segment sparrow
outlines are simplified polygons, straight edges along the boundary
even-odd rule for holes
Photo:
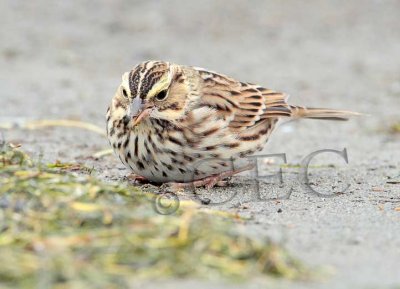
[[[167,183],[179,188],[190,186],[205,186],[209,188],[228,177],[251,168],[255,165],[246,161],[246,157],[262,150],[279,120],[305,118],[312,119],[345,120],[359,113],[349,111],[320,108],[312,108],[288,104],[286,94],[255,84],[239,81],[222,74],[196,67],[180,65],[162,61],[147,61],[137,65],[130,71],[123,74],[122,81],[114,95],[106,115],[106,128],[108,140],[114,151],[124,165],[132,171],[138,179],[162,184]]]

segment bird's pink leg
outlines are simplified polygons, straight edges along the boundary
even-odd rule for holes
[[[127,176],[128,180],[135,182],[142,183],[147,183],[149,182],[145,177],[132,173],[131,174]]]
[[[192,182],[188,182],[182,183],[172,182],[166,183],[167,187],[173,190],[177,190],[181,189],[199,187],[205,186],[206,189],[209,189],[217,185],[223,186],[227,184],[223,180],[234,175],[251,169],[254,167],[254,164],[250,164],[235,170],[231,170],[227,171],[198,180],[196,180]]]

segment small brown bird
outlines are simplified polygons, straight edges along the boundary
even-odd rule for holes
[[[344,120],[358,113],[339,110],[312,108],[290,105],[286,101],[286,95],[258,85],[241,82],[227,76],[200,68],[179,65],[161,61],[148,61],[140,64],[122,76],[122,82],[118,88],[107,111],[107,135],[110,143],[124,165],[131,169],[138,177],[157,183],[172,183],[175,187],[198,186],[204,185],[209,188],[225,178],[252,167],[247,162],[239,162],[239,166],[232,167],[233,161],[243,160],[248,156],[262,149],[280,118],[302,118]]]

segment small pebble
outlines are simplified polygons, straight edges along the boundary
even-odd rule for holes
[[[207,205],[210,204],[211,200],[209,198],[205,198],[201,200],[201,202],[203,205]]]
[[[1,198],[0,199],[0,209],[4,209],[8,208],[9,204],[9,200],[8,202],[7,198],[3,197]]]
[[[358,244],[362,243],[363,240],[362,239],[360,236],[356,236],[356,237],[350,240],[349,243],[353,245],[360,245]]]
[[[17,200],[15,203],[14,208],[14,212],[20,212],[24,211],[26,203],[27,202],[25,202],[21,200]]]

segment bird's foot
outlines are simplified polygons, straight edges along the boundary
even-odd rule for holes
[[[235,170],[231,170],[219,173],[202,179],[189,182],[180,183],[176,182],[171,182],[163,184],[161,187],[168,190],[173,191],[177,191],[183,189],[187,189],[199,187],[205,187],[206,189],[210,189],[215,186],[224,187],[229,183],[223,179],[228,178],[236,174],[252,169],[254,166],[254,164],[250,164]]]
[[[127,179],[132,182],[134,183],[143,184],[149,183],[149,182],[145,177],[132,173],[131,174],[127,176]]]

